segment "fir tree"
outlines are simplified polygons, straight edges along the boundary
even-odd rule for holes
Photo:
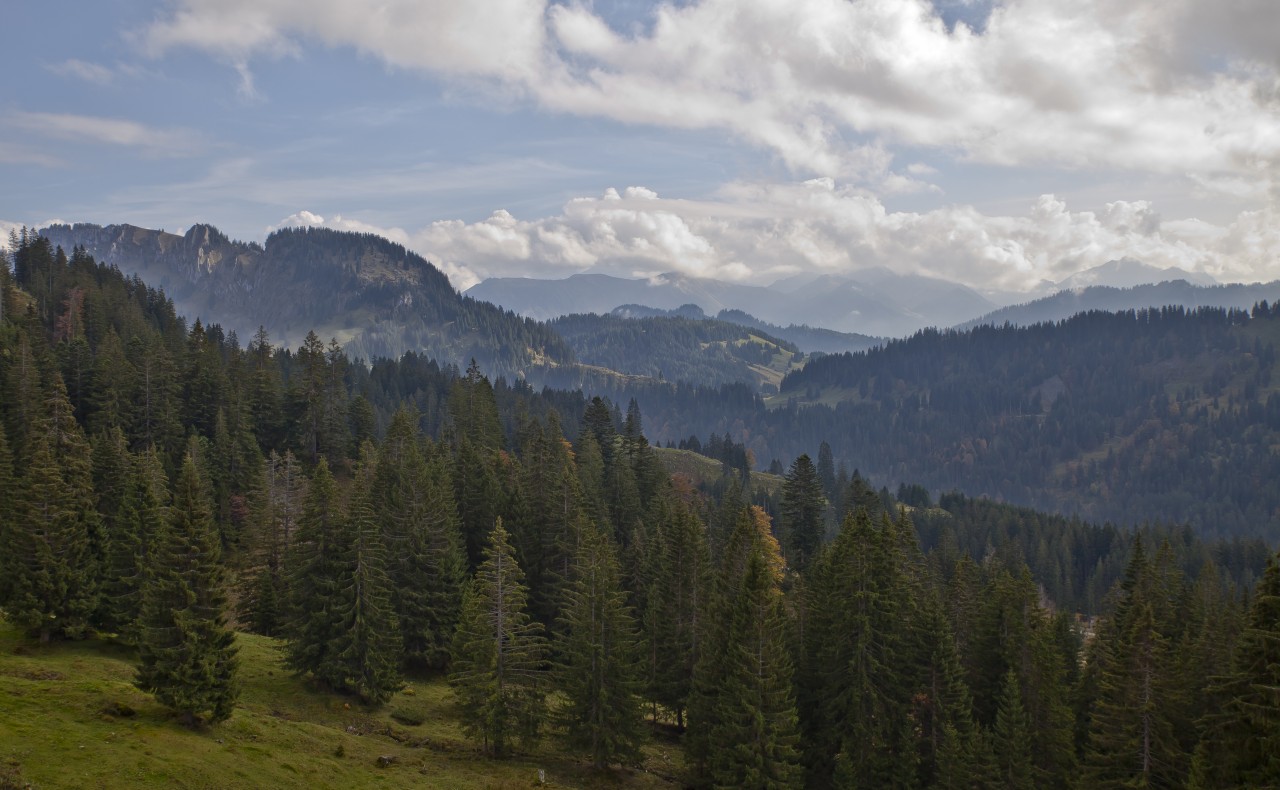
[[[102,629],[118,634],[126,642],[132,643],[137,641],[137,621],[141,613],[142,593],[149,561],[149,553],[163,531],[167,518],[168,484],[162,467],[154,449],[130,458],[122,500],[114,526],[108,534],[103,580],[101,612]]]
[[[154,694],[158,701],[180,713],[187,723],[223,721],[230,716],[236,699],[234,633],[227,627],[219,544],[214,527],[207,484],[197,466],[195,443],[187,454],[175,486],[169,520],[160,533],[152,550],[143,591],[138,634],[140,664],[135,683],[141,690]]]
[[[602,769],[613,763],[628,765],[640,762],[640,746],[643,739],[635,625],[620,584],[620,570],[609,538],[595,529],[586,529],[574,559],[571,584],[566,592],[562,626],[565,635],[561,645],[562,656],[555,675],[557,689],[565,702],[556,715],[569,748],[589,755],[595,768]]]
[[[316,679],[332,688],[341,688],[343,677],[333,671],[333,643],[341,634],[345,604],[344,576],[350,549],[349,534],[339,507],[336,487],[325,460],[321,458],[314,472],[288,557],[289,619],[286,628],[286,662],[295,672],[312,674]]]
[[[812,570],[806,606],[809,615],[805,630],[805,674],[800,685],[809,782],[824,786],[832,782],[872,786],[906,786],[916,781],[918,753],[911,714],[917,674],[912,651],[916,641],[910,630],[916,626],[910,588],[904,577],[899,538],[894,525],[885,518],[877,529],[863,509],[846,518],[840,532]]]
[[[823,541],[825,506],[822,484],[817,472],[808,455],[800,455],[793,463],[783,483],[781,510],[782,531],[790,562],[797,571],[804,572],[817,555]]]
[[[1009,790],[1032,790],[1037,786],[1035,781],[1030,748],[1030,722],[1022,703],[1020,682],[1015,671],[1011,667],[1004,675],[998,700],[996,717],[992,734],[993,747],[999,776],[998,785]]]
[[[779,587],[780,577],[767,555],[768,548],[762,541],[753,547],[732,610],[726,653],[723,664],[723,689],[717,700],[709,773],[716,788],[800,788],[802,780],[798,749],[798,724],[791,684],[791,662],[786,643],[786,626]]]
[[[1138,542],[1108,622],[1103,625],[1092,646],[1091,657],[1095,698],[1089,710],[1089,740],[1084,762],[1084,776],[1091,785],[1099,787],[1158,786],[1181,785],[1184,781],[1182,754],[1169,716],[1183,703],[1169,644],[1170,621],[1158,621],[1156,611],[1165,610],[1165,618],[1171,616],[1169,583],[1160,568],[1169,566],[1168,554],[1163,550],[1155,562],[1149,561]]]
[[[274,450],[263,463],[262,482],[257,486],[253,500],[249,560],[241,602],[241,613],[253,632],[275,637],[284,629],[288,616],[288,590],[286,563],[301,510],[306,482],[291,451],[287,451],[282,459]]]
[[[681,501],[673,507],[669,518],[659,531],[657,574],[650,592],[645,617],[650,663],[648,696],[675,714],[677,726],[683,730],[685,712],[692,689],[691,681],[696,661],[699,632],[699,617],[704,606],[710,583],[705,526],[689,506]]]
[[[348,549],[337,582],[341,620],[337,634],[325,651],[331,659],[322,671],[323,676],[337,679],[336,687],[356,694],[369,704],[380,705],[402,686],[400,672],[401,640],[393,603],[391,582],[386,570],[386,553],[373,502],[373,482],[376,459],[372,445],[367,443],[362,449],[360,463],[356,472],[346,528],[350,536],[344,541]]]
[[[72,414],[59,376],[52,374],[43,417],[29,432],[24,474],[19,484],[15,517],[9,529],[14,574],[11,583],[9,617],[45,642],[57,635],[79,638],[88,634],[90,618],[97,606],[99,562],[94,550],[99,544],[99,517],[95,507],[90,464],[90,448]]]
[[[448,663],[450,642],[457,622],[466,567],[466,557],[444,451],[433,452],[430,461],[424,458],[415,438],[405,448],[400,467],[389,472],[391,490],[388,497],[379,501],[383,506],[384,534],[393,529],[398,538],[390,543],[397,548],[389,567],[396,593],[395,603],[403,641],[403,654],[406,665],[415,668],[445,669]],[[379,472],[381,477],[384,463],[393,464],[393,459],[379,457]]]
[[[1195,756],[1191,786],[1198,788],[1280,788],[1280,558],[1272,556],[1257,588],[1236,648],[1233,672],[1214,683],[1214,696],[1223,701],[1221,710],[1207,717],[1206,730]]]
[[[543,666],[547,651],[540,624],[531,620],[526,610],[527,591],[507,533],[499,520],[491,531],[484,560],[466,588],[458,628],[454,640],[449,681],[462,711],[464,731],[481,742],[485,751],[500,758],[507,755],[513,744],[535,741],[545,710]]]

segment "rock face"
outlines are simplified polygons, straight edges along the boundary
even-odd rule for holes
[[[163,289],[187,318],[220,323],[246,340],[261,324],[278,344],[296,347],[311,329],[325,339],[336,337],[354,357],[396,356],[410,349],[463,367],[474,356],[488,373],[518,375],[537,360],[566,361],[573,355],[552,331],[490,305],[460,296],[442,272],[421,257],[382,237],[320,229],[283,229],[272,234],[263,245],[234,241],[210,225],[197,224],[181,235],[127,225],[53,225],[39,232],[66,250],[81,246],[97,260]]]

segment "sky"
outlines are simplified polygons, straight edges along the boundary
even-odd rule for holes
[[[646,278],[666,271],[762,284],[802,272],[850,274],[869,266],[939,277],[991,292],[1027,292],[1120,257],[1208,274],[1223,282],[1280,280],[1280,4],[1270,0],[734,0],[379,0],[19,0],[5,9],[0,66],[0,229],[63,222],[126,223],[181,232],[198,221],[215,225],[236,239],[261,241],[282,225],[311,225],[384,234],[433,260],[463,289],[489,276],[563,277],[583,270]]]

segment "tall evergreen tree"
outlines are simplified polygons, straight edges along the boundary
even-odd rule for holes
[[[485,559],[466,588],[458,628],[454,640],[449,681],[462,711],[464,732],[480,740],[486,752],[498,757],[506,756],[514,743],[528,743],[536,739],[545,713],[544,666],[547,650],[541,626],[530,618],[526,609],[527,591],[507,533],[499,519],[490,533]]]
[[[732,708],[726,707],[725,696],[728,692],[722,680],[731,672],[732,630],[735,603],[741,595],[752,556],[757,552],[771,574],[781,574],[782,559],[767,518],[760,508],[731,503],[726,506],[726,518],[731,512],[737,515],[719,558],[718,566],[700,618],[703,627],[697,638],[697,650],[688,701],[689,724],[684,741],[696,784],[705,785],[717,781],[713,769],[713,761],[721,744],[717,739],[725,734],[724,727],[730,726],[725,717]]]
[[[312,674],[316,679],[332,688],[342,688],[343,677],[333,670],[334,657],[332,647],[344,627],[345,593],[343,586],[347,558],[350,552],[350,538],[339,504],[336,486],[326,461],[322,458],[314,471],[295,535],[288,552],[289,619],[285,629],[286,641],[286,662],[295,672]]]
[[[822,544],[824,529],[825,500],[821,481],[815,468],[808,455],[800,455],[793,463],[783,483],[781,510],[782,531],[790,562],[797,571],[804,572],[815,558]]]
[[[1257,587],[1236,650],[1233,671],[1213,684],[1215,697],[1223,701],[1221,709],[1208,717],[1206,731],[1195,755],[1191,786],[1197,788],[1280,788],[1280,558],[1272,556]]]
[[[142,591],[150,564],[149,554],[164,529],[167,519],[168,484],[163,468],[153,448],[129,458],[122,500],[114,525],[109,532],[104,563],[101,614],[101,627],[107,631],[117,633],[124,641],[132,643],[137,641],[137,622],[141,613]]]
[[[648,696],[674,714],[678,726],[683,730],[684,716],[692,689],[692,675],[696,664],[701,616],[710,587],[708,551],[705,526],[687,503],[679,502],[672,507],[670,515],[659,531],[657,570],[646,608],[645,621],[650,666]]]
[[[453,382],[448,403],[448,407],[455,431],[455,443],[468,442],[478,448],[489,451],[501,450],[504,445],[503,435],[493,388],[488,379],[482,375],[476,362],[473,358],[464,375]]]
[[[224,574],[220,561],[220,548],[213,524],[208,484],[199,470],[194,442],[175,485],[169,520],[158,537],[150,555],[139,620],[138,640],[140,664],[135,682],[140,689],[153,694],[163,704],[179,712],[187,723],[222,721],[230,716],[237,696],[234,634],[227,626]]]
[[[1159,621],[1156,612],[1162,610],[1170,617],[1170,592],[1161,569],[1169,560],[1150,562],[1138,543],[1109,621],[1099,632],[1090,651],[1096,694],[1089,712],[1089,743],[1085,753],[1084,776],[1091,785],[1099,787],[1164,786],[1182,785],[1185,780],[1181,748],[1170,717],[1183,703],[1168,636],[1172,623]]]
[[[620,582],[620,569],[609,537],[595,529],[586,529],[573,561],[571,584],[566,591],[562,626],[565,635],[560,646],[562,655],[555,674],[555,687],[565,702],[556,714],[568,747],[589,755],[597,770],[614,763],[629,765],[640,762],[640,747],[643,737],[636,627]]]
[[[57,635],[78,638],[85,636],[98,600],[99,559],[95,550],[99,545],[99,516],[94,504],[89,445],[71,413],[60,376],[52,373],[41,420],[29,431],[24,473],[19,486],[10,538],[14,568],[9,605],[9,617],[45,642]]]
[[[365,443],[356,472],[346,528],[350,536],[344,541],[347,549],[337,581],[341,619],[337,634],[326,650],[332,661],[322,671],[325,676],[337,679],[337,688],[357,694],[367,703],[379,706],[401,687],[400,663],[402,646],[392,595],[391,581],[386,570],[386,552],[373,501],[373,490],[376,456],[371,443]]]
[[[839,534],[819,559],[806,586],[805,672],[800,685],[808,782],[817,786],[848,783],[871,786],[908,786],[916,780],[918,752],[911,713],[917,673],[913,658],[915,617],[895,526],[885,518],[877,529],[863,509],[856,514],[846,518]]]
[[[737,596],[733,602],[723,679],[711,740],[714,748],[710,762],[710,773],[714,786],[722,788],[800,788],[803,779],[798,750],[799,729],[791,682],[791,661],[786,642],[786,626],[776,563],[769,561],[767,544],[759,542],[752,548]]]
[[[262,466],[262,481],[255,489],[248,560],[241,600],[241,615],[254,632],[271,636],[280,635],[288,619],[288,586],[286,562],[303,505],[305,480],[298,463],[290,450],[282,458],[273,450]]]
[[[1030,722],[1021,700],[1021,685],[1016,672],[1011,668],[1006,671],[1001,684],[992,736],[993,746],[998,774],[997,786],[1011,790],[1033,790],[1037,785],[1034,777],[1030,741]]]
[[[448,665],[449,647],[457,621],[466,566],[466,557],[444,451],[433,451],[428,461],[419,443],[416,413],[401,409],[393,418],[379,457],[374,489],[384,536],[393,555],[388,567],[396,593],[395,604],[403,641],[403,656],[407,666],[418,669],[443,669]]]

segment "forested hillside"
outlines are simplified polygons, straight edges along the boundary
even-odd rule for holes
[[[1008,323],[1027,327],[1037,323],[1062,321],[1080,313],[1095,311],[1116,312],[1129,310],[1154,309],[1169,305],[1179,305],[1191,309],[1202,307],[1249,310],[1260,301],[1274,302],[1280,299],[1280,281],[1267,283],[1211,285],[1189,283],[1184,279],[1127,287],[1115,287],[1098,285],[1080,288],[1065,288],[1052,295],[1022,304],[1007,306],[954,327],[961,330],[983,325],[999,326]]]
[[[272,233],[263,245],[233,241],[209,225],[195,225],[182,236],[125,225],[102,225],[52,225],[40,233],[68,252],[80,246],[90,255],[164,290],[188,316],[202,316],[246,337],[260,326],[289,345],[300,343],[309,330],[326,339],[336,337],[352,358],[395,357],[410,349],[463,367],[473,357],[497,374],[514,376],[537,364],[571,362],[572,354],[559,338],[540,324],[488,304],[459,295],[442,272],[421,257],[382,237],[316,228],[285,228]]]
[[[1280,535],[1280,490],[1268,483],[1280,472],[1280,397],[1274,372],[1280,312],[1264,303],[1250,311],[1164,309],[1131,313],[1081,315],[1064,322],[1026,327],[980,327],[966,332],[929,330],[866,352],[815,357],[783,381],[781,394],[765,401],[743,385],[609,388],[602,382],[595,391],[615,397],[634,397],[645,411],[654,438],[665,443],[715,433],[747,446],[760,469],[828,442],[838,465],[859,470],[877,485],[918,482],[934,492],[958,490],[1099,521],[1188,523],[1203,535]]]
[[[633,766],[694,787],[938,787],[1263,786],[1276,783],[1273,646],[1280,635],[1280,570],[1259,543],[1203,543],[1190,532],[1156,528],[1137,535],[954,498],[934,507],[924,487],[903,486],[896,497],[836,468],[829,449],[793,460],[776,495],[756,490],[736,472],[699,488],[666,472],[647,441],[640,409],[582,395],[492,384],[475,365],[463,373],[412,354],[364,368],[310,335],[296,351],[277,349],[263,332],[243,348],[219,327],[185,323],[166,296],[77,251],[68,259],[39,238],[18,244],[14,279],[0,266],[0,603],[6,620],[43,653],[22,661],[20,682],[55,682],[38,657],[95,634],[110,643],[102,658],[135,665],[134,685],[174,717],[147,725],[237,734],[243,630],[277,640],[302,709],[328,699],[376,714],[412,679],[447,678],[453,705],[428,707],[470,739],[473,760],[540,759],[548,737],[603,781],[623,781]],[[42,696],[0,723],[4,746],[30,737],[23,711],[51,711]],[[129,715],[117,707],[57,713],[72,718]],[[403,735],[397,755],[435,742]]]
[[[615,315],[574,314],[550,320],[547,325],[562,337],[582,363],[608,368],[622,373],[675,382],[686,381],[712,386],[736,382],[745,382],[775,393],[784,374],[803,363],[804,356],[794,344],[769,335],[758,329],[748,329],[738,324],[718,320],[668,316],[632,318]]]
[[[763,321],[741,310],[733,309],[723,309],[711,317],[695,304],[687,304],[670,310],[648,307],[642,305],[626,304],[613,309],[610,314],[625,318],[647,318],[667,316],[721,321],[759,330],[770,336],[793,344],[800,350],[805,352],[838,353],[848,351],[861,351],[884,343],[884,338],[794,324],[782,326]]]

